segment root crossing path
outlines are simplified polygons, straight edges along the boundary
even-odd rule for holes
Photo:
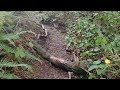
[[[30,79],[68,79],[69,77],[68,72],[65,71],[52,65],[51,63],[46,60],[42,60],[42,63],[41,63],[37,61],[27,61],[26,63],[32,66],[33,70],[33,72],[32,73],[25,71],[21,71],[20,70],[19,75],[21,78]],[[65,49],[66,42],[65,41],[63,33],[60,32],[60,30],[58,30],[51,26],[45,25],[45,27],[48,31],[48,35],[46,39],[44,38],[39,40],[38,43],[42,45],[42,47],[46,49],[48,53],[49,52],[52,56],[53,55],[57,57],[60,58],[67,60],[72,60],[73,56],[73,55],[68,54]],[[71,76],[74,78],[76,78],[76,76],[72,74]]]

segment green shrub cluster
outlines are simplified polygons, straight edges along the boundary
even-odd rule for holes
[[[69,25],[68,30],[66,37],[67,43],[68,41],[68,46],[72,46],[80,49],[80,57],[88,62],[88,65],[86,69],[89,73],[89,78],[118,78],[120,73],[120,12],[118,11],[80,11],[82,12],[77,12],[77,17],[79,18]]]
[[[17,76],[13,73],[10,71],[5,69],[5,68],[9,68],[20,67],[24,68],[31,72],[32,72],[32,69],[30,65],[24,64],[21,62],[19,61],[26,58],[30,59],[32,58],[36,60],[40,60],[34,56],[23,48],[22,48],[18,46],[16,46],[14,41],[20,38],[22,36],[20,35],[26,33],[26,31],[14,32],[13,28],[16,24],[16,20],[18,20],[18,17],[14,16],[13,13],[14,12],[10,12],[2,11],[0,13],[0,78],[5,79],[11,79],[18,78],[18,76]],[[9,31],[8,33],[8,30],[12,30],[11,34]],[[12,59],[14,60],[11,60]]]

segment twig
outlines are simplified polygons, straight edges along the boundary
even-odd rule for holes
[[[37,39],[39,39],[40,35],[41,34],[38,34]]]
[[[11,40],[9,38],[8,40],[12,46],[13,45],[15,47],[16,47],[15,43]]]
[[[47,36],[48,35],[47,28],[46,30],[43,24],[41,24],[44,31],[45,31],[45,35],[41,35],[43,36]]]
[[[29,33],[34,34],[35,38],[37,35],[35,32],[31,31],[26,31]]]
[[[71,74],[73,74],[73,72],[68,72],[69,78],[70,80],[71,78]]]
[[[43,24],[42,23],[41,25],[44,30],[45,28]]]
[[[20,21],[20,17],[14,28],[14,31],[18,25]]]
[[[44,29],[45,35],[41,35],[39,34],[37,35],[37,39],[41,38],[39,37],[41,36],[46,37],[48,35],[47,28],[46,30],[43,24],[41,24],[43,31]]]
[[[48,35],[47,30],[48,29],[44,29],[45,31],[45,35],[43,36],[47,36]]]

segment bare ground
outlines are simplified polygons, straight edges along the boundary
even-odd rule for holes
[[[68,72],[65,71],[52,65],[51,63],[45,60],[41,60],[44,62],[41,63],[37,61],[32,61],[28,60],[30,61],[26,61],[26,63],[32,66],[33,70],[33,72],[31,73],[27,71],[21,70],[23,71],[18,71],[17,73],[21,78],[28,79],[68,79],[69,75],[68,76]],[[40,38],[38,41],[38,43],[42,45],[42,47],[46,49],[47,51],[48,52],[52,54],[50,55],[53,55],[59,58],[62,58],[66,60],[72,60],[73,58],[73,56],[67,53],[65,49],[66,42],[65,41],[63,33],[59,32],[61,31],[54,28],[55,27],[47,26],[46,24],[45,28],[48,30],[48,34],[47,38]],[[76,78],[78,77],[72,74],[72,78]]]

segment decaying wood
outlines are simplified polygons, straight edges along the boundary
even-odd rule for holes
[[[86,71],[82,69],[80,65],[74,65],[74,62],[69,61],[59,58],[58,58],[54,56],[49,53],[44,49],[36,42],[34,40],[33,44],[34,42],[34,50],[41,56],[46,60],[47,60],[56,66],[65,70],[73,72],[78,74],[82,74],[86,75],[88,73]]]
[[[47,28],[46,30],[43,24],[41,24],[43,31],[44,29],[45,35],[42,36],[47,36],[48,35],[47,30]]]
[[[68,72],[69,78],[70,80],[72,76],[71,76],[73,72]]]

